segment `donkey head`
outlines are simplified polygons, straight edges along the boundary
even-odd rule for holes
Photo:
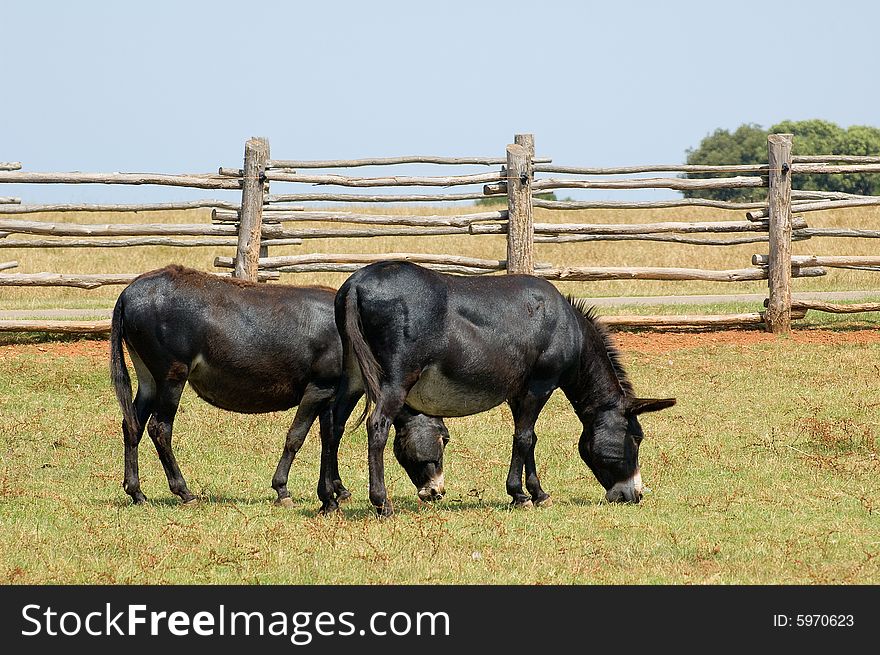
[[[442,418],[415,413],[405,407],[395,421],[395,438],[393,444],[394,455],[417,489],[419,498],[425,501],[440,500],[445,493],[445,486],[443,470],[443,454],[449,439],[449,434]]]
[[[664,399],[627,399],[617,406],[600,408],[583,423],[584,427],[579,443],[580,456],[606,490],[606,499],[610,502],[622,502],[639,503],[643,488],[638,461],[638,450],[644,434],[638,420],[638,415],[671,407],[677,402],[674,398]]]

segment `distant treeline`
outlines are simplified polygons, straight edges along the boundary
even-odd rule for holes
[[[686,164],[704,165],[767,164],[767,135],[773,133],[793,133],[792,155],[849,155],[872,156],[880,155],[880,129],[869,126],[852,126],[846,129],[827,121],[814,119],[801,121],[784,121],[765,129],[755,124],[743,124],[734,131],[719,128],[702,140],[698,147],[686,150]],[[845,175],[795,175],[791,183],[795,189],[843,192],[862,195],[874,195],[880,192],[880,175],[862,173]],[[684,197],[736,201],[761,200],[767,192],[759,188],[747,189],[716,189],[684,191]],[[695,178],[708,177],[703,174],[685,174],[684,177]]]

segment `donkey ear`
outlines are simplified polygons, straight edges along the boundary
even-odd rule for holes
[[[675,398],[658,399],[642,398],[636,398],[631,401],[629,405],[629,410],[632,414],[636,415],[644,413],[657,411],[671,407],[677,403]]]

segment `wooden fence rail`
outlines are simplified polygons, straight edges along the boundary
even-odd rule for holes
[[[73,172],[67,173],[14,171],[0,171],[0,183],[31,184],[67,184],[154,185],[208,189],[217,189],[240,190],[242,181],[211,174],[182,174],[178,175],[153,173],[87,173]]]
[[[453,186],[473,185],[502,180],[504,176],[500,173],[489,173],[443,177],[437,176],[400,176],[365,178],[336,175],[306,175],[270,170],[265,173],[265,179],[271,181],[278,181],[320,185],[330,185],[350,187],[371,187],[428,186],[448,187]]]
[[[183,210],[206,208],[226,210],[239,210],[241,205],[231,202],[216,200],[197,200],[190,201],[159,203],[125,204],[18,204],[11,206],[0,207],[0,215],[57,212],[89,212],[96,213],[119,212],[133,212]]]
[[[492,157],[450,157],[423,155],[375,158],[368,158],[349,160],[269,160],[268,169],[301,169],[324,168],[347,168],[409,164],[471,165],[497,165],[506,163],[506,158]],[[547,163],[552,160],[545,158],[543,159],[535,159],[536,162]]]

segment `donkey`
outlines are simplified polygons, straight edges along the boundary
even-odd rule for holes
[[[336,322],[343,340],[343,373],[334,406],[334,438],[338,439],[355,403],[365,390],[374,408],[367,421],[369,454],[370,500],[381,516],[393,513],[384,482],[383,453],[391,423],[407,408],[441,418],[480,413],[507,401],[516,424],[506,488],[514,506],[548,505],[550,498],[540,485],[535,459],[535,422],[554,389],[561,388],[582,424],[578,453],[605,489],[608,502],[639,502],[643,490],[637,454],[644,435],[637,416],[675,405],[675,399],[646,399],[636,397],[613,344],[593,313],[580,303],[564,296],[549,282],[526,274],[472,278],[441,274],[408,262],[388,261],[368,265],[351,275],[338,291],[335,302]],[[318,493],[324,503],[332,500],[332,471],[323,468]],[[523,468],[529,496],[523,492]]]
[[[170,490],[186,504],[197,500],[189,490],[172,451],[172,427],[186,381],[202,399],[219,408],[237,413],[264,413],[298,407],[272,481],[279,505],[293,506],[287,486],[291,464],[317,417],[324,447],[332,441],[332,400],[341,372],[342,344],[334,323],[333,288],[254,284],[173,265],[143,274],[122,291],[114,307],[111,326],[110,377],[123,415],[124,463],[123,488],[136,504],[145,502],[138,475],[138,446],[146,426],[165,471]],[[449,436],[442,420],[403,410],[395,419],[397,458],[424,497],[420,487],[442,470],[443,451]],[[322,448],[321,465],[328,467],[335,502],[345,501],[351,495],[340,480],[336,449]],[[124,361],[123,340],[127,346],[138,378],[137,394],[133,401],[130,377]]]

